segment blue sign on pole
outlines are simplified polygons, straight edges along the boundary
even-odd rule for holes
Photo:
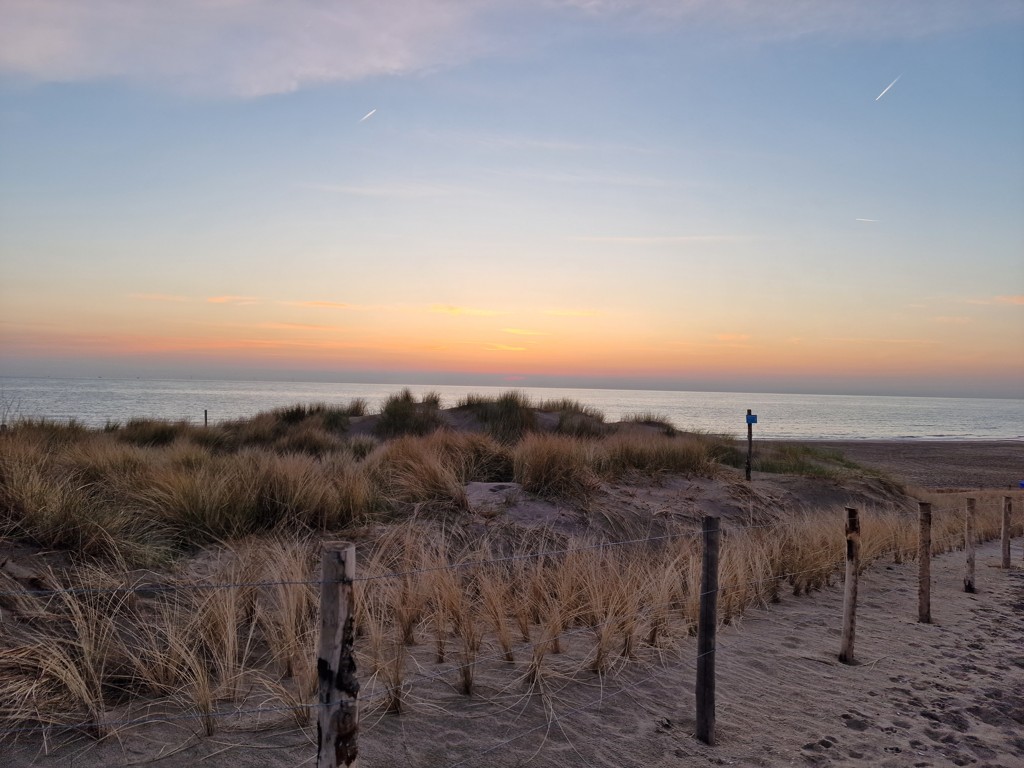
[[[756,414],[748,414],[746,417],[746,424],[754,424],[758,423]]]

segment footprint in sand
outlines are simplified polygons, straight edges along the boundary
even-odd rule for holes
[[[841,716],[845,722],[846,727],[854,731],[863,732],[874,724],[860,713],[852,712],[854,713],[845,713]]]
[[[977,737],[967,736],[964,740],[965,746],[980,759],[989,760],[997,757],[998,753],[994,750],[982,744]]]

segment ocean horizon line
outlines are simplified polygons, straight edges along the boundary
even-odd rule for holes
[[[566,390],[608,392],[659,392],[670,393],[792,396],[879,398],[913,398],[947,400],[979,400],[1024,401],[1024,392],[1020,396],[964,394],[921,394],[882,392],[833,391],[790,389],[744,389],[678,387],[672,388],[641,386],[603,386],[597,385],[509,383],[505,384],[390,381],[329,380],[314,378],[253,378],[178,376],[102,376],[0,375],[0,398],[3,394],[2,381],[7,380],[88,381],[135,382],[133,381],[262,384],[288,384],[349,387],[413,388],[417,389],[444,388],[516,390]]]

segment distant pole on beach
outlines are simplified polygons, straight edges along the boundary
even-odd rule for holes
[[[751,409],[747,409],[746,416],[748,444],[748,450],[745,468],[745,480],[751,481],[752,458],[752,432],[753,424],[757,423],[757,416],[753,414]]]
[[[204,427],[208,427],[208,410],[204,408]]]

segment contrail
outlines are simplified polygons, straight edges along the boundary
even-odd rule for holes
[[[866,218],[857,218],[854,220],[861,222],[866,222],[877,223],[881,220]]]
[[[902,76],[902,73],[901,73],[876,97],[875,102],[882,98],[895,84]]]
[[[368,113],[359,120],[359,122],[362,122],[368,119],[373,115],[374,115],[377,110],[378,109],[374,108]]]

